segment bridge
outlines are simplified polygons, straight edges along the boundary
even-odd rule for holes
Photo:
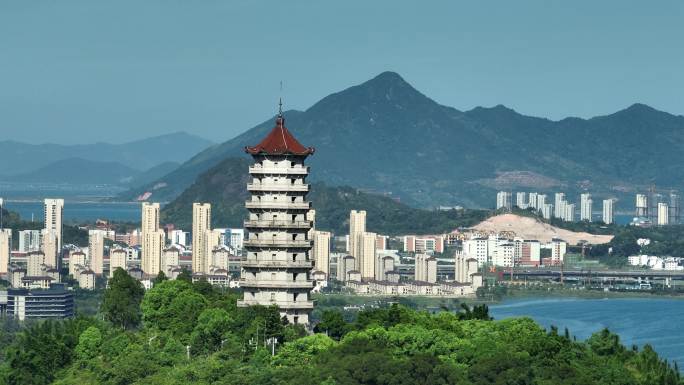
[[[541,269],[513,269],[513,279],[544,279],[577,281],[581,280],[611,282],[639,282],[662,281],[666,286],[670,286],[675,280],[680,281],[684,281],[684,271],[639,270],[595,270],[585,269],[581,270]],[[511,274],[511,269],[504,271],[504,276],[508,278]]]

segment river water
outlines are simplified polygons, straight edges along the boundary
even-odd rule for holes
[[[645,344],[651,344],[662,357],[677,362],[681,369],[684,365],[684,300],[643,298],[605,299],[541,298],[511,300],[490,307],[490,314],[496,319],[525,316],[533,319],[547,329],[552,325],[558,327],[561,334],[566,326],[572,335],[582,340],[606,327],[619,335],[623,344],[629,348],[634,344],[641,347]]]
[[[98,219],[123,222],[139,222],[141,219],[141,203],[117,202],[73,202],[66,199],[64,209],[64,221],[67,223],[78,223],[84,221],[92,222]],[[19,201],[9,200],[5,202],[6,209],[13,211],[18,213],[22,219],[28,220],[43,221],[44,210],[42,201],[30,200],[32,201]]]

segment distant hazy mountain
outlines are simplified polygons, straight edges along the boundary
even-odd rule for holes
[[[407,203],[420,206],[451,205],[458,204],[477,207],[492,207],[496,189],[518,189],[542,191],[566,191],[573,202],[579,199],[573,195],[586,189],[595,193],[596,197],[626,196],[653,183],[659,186],[681,188],[684,184],[684,116],[675,116],[638,103],[614,114],[589,119],[569,118],[558,121],[525,116],[503,106],[488,108],[479,107],[465,112],[438,104],[413,88],[396,73],[386,72],[364,83],[326,97],[304,112],[290,111],[285,113],[286,125],[304,145],[316,147],[316,153],[311,158],[312,180],[334,185],[347,185],[370,190],[389,193]],[[229,156],[241,156],[245,145],[255,145],[274,125],[272,118],[231,140],[203,151],[154,184],[163,187],[153,191],[149,186],[127,193],[124,198],[133,198],[145,190],[153,192],[151,200],[165,200],[179,195],[201,173]]]
[[[131,188],[138,188],[156,180],[164,176],[178,168],[181,164],[177,162],[164,162],[145,171],[136,174],[129,180],[123,180]]]
[[[79,158],[67,158],[50,164],[37,170],[22,174],[8,177],[1,178],[6,181],[23,182],[59,183],[76,184],[125,184],[140,172],[131,168],[116,162],[102,162],[87,160]]]
[[[0,181],[14,182],[48,183],[71,184],[103,184],[133,187],[144,185],[165,175],[177,168],[180,163],[172,162],[166,162],[142,172],[116,162],[102,162],[77,158],[70,158],[57,161],[33,171],[13,176],[0,177]]]
[[[211,146],[212,142],[197,136],[182,132],[179,132],[121,144],[98,143],[85,145],[29,144],[12,141],[0,141],[0,176],[17,175],[32,172],[60,160],[75,158],[100,162],[115,162],[139,171],[147,170],[166,162],[184,162],[199,152]]]
[[[477,224],[487,216],[489,212],[474,210],[430,211],[410,207],[386,197],[362,192],[350,187],[340,186],[327,186],[321,183],[313,184],[309,197],[316,210],[316,228],[323,230],[329,230],[340,234],[348,230],[349,210],[354,209],[367,210],[367,228],[371,231],[389,235],[417,233],[442,233],[461,226],[469,226]],[[165,223],[173,223],[180,228],[190,229],[192,224],[192,202],[207,202],[212,204],[212,223],[214,227],[222,226],[241,227],[247,214],[244,204],[249,197],[246,186],[249,179],[248,170],[250,160],[244,157],[226,159],[199,176],[196,181],[175,200],[164,206],[161,220]]]

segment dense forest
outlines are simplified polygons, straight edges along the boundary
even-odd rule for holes
[[[491,321],[486,306],[465,307],[459,312],[442,311],[436,314],[415,311],[398,304],[361,311],[349,323],[338,310],[323,311],[312,335],[299,326],[286,325],[279,317],[277,309],[270,307],[236,308],[237,293],[224,293],[204,282],[191,283],[187,275],[173,281],[158,277],[155,287],[147,292],[122,270],[117,270],[104,296],[99,317],[33,323],[20,330],[5,329],[0,339],[4,346],[0,380],[9,385],[70,384],[147,384],[325,384],[330,385],[379,384],[616,384],[682,384],[678,370],[664,361],[647,345],[641,349],[624,347],[617,336],[606,330],[597,332],[585,342],[576,341],[568,331],[544,330],[527,318]]]

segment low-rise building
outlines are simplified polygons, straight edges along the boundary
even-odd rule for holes
[[[57,319],[70,318],[74,316],[74,305],[72,292],[68,290],[65,284],[52,284],[46,289],[9,289],[7,292],[7,314],[20,320],[35,319]]]

